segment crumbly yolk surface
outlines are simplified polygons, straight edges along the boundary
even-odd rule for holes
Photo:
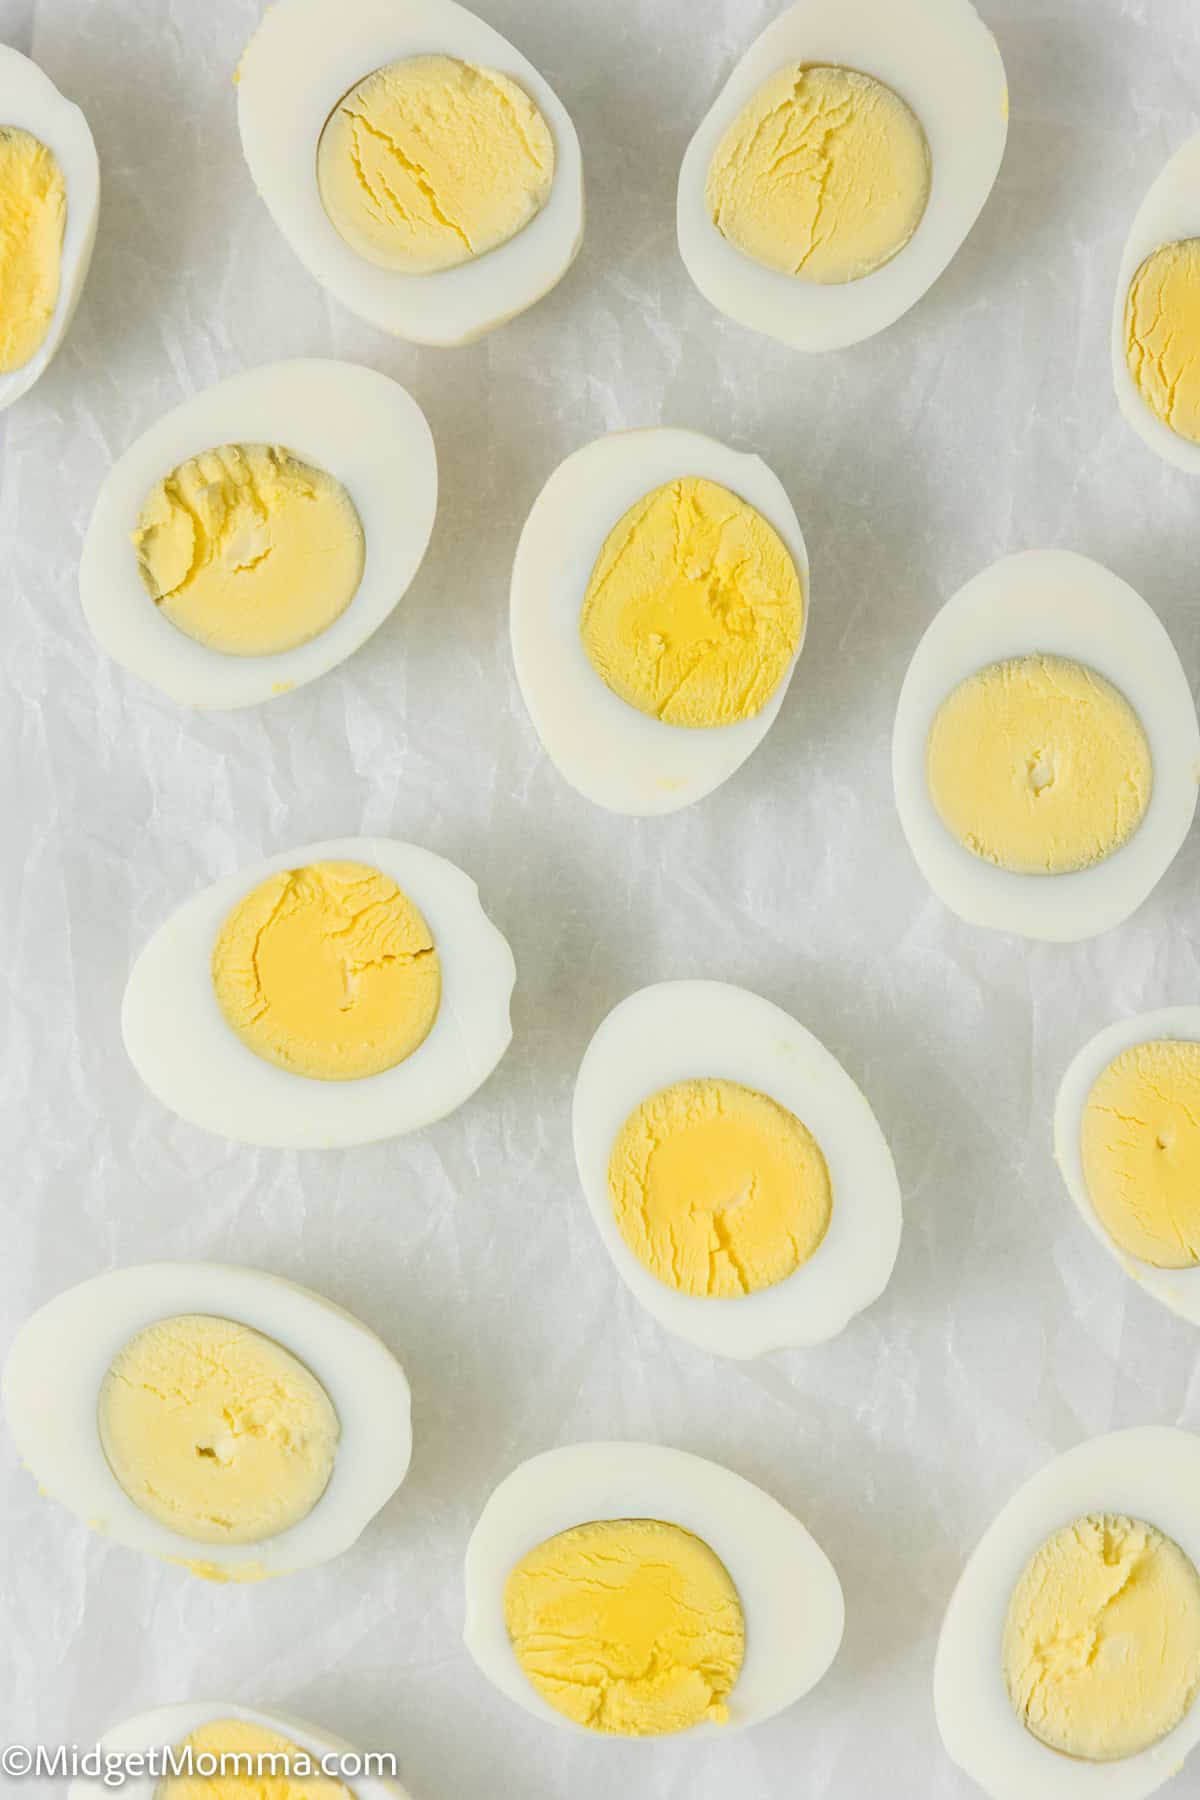
[[[763,516],[725,488],[706,479],[687,477],[650,492],[623,516],[604,543],[587,587],[581,615],[581,638],[590,661],[610,689],[631,706],[666,723],[693,729],[732,725],[760,713],[783,680],[802,636],[805,603],[800,577],[787,546]]]
[[[40,140],[21,128],[0,125],[0,375],[22,368],[36,353],[47,335],[58,300],[67,203],[64,176],[55,155]]]
[[[549,200],[556,164],[554,139],[538,107],[519,85],[505,75],[436,54],[395,62],[368,75],[340,101],[323,129],[316,158],[320,197],[331,223],[353,250],[378,267],[421,275],[452,268],[501,246],[528,225]]]
[[[676,1525],[643,1519],[590,1522],[561,1533],[530,1551],[509,1573],[504,1592],[505,1621],[518,1663],[527,1679],[548,1704],[577,1723],[599,1732],[638,1736],[679,1732],[706,1720],[722,1723],[745,1656],[745,1628],[740,1598],[728,1571],[707,1544]]]
[[[249,1544],[274,1535],[303,1520],[321,1497],[332,1473],[339,1435],[338,1417],[322,1385],[290,1352],[248,1326],[206,1315],[181,1315],[146,1327],[117,1353],[104,1378],[98,1401],[98,1430],[106,1459],[122,1488],[140,1509],[181,1535],[205,1543]]]
[[[319,1759],[275,1732],[250,1721],[229,1719],[206,1722],[174,1747],[178,1763],[189,1753],[193,1772],[166,1776],[155,1789],[155,1800],[352,1800],[352,1792],[340,1780],[319,1773]]]
[[[932,183],[930,150],[921,123],[898,94],[866,73],[825,65],[796,65],[779,70],[746,105],[719,143],[707,175],[706,199],[716,229],[745,254],[766,267],[818,284],[843,284],[863,278],[892,260],[911,241],[925,213]]]
[[[609,1192],[617,1224],[628,1247],[660,1282],[692,1297],[731,1298],[756,1293],[789,1277],[815,1253],[828,1231],[833,1203],[829,1171],[819,1145],[801,1121],[770,1097],[726,1080],[702,1079],[679,1082],[648,1097],[626,1120],[612,1148],[608,1172]]]
[[[1085,1516],[1043,1542],[1025,1569],[1012,1596],[1002,1640],[1003,1670],[1012,1705],[1026,1729],[1050,1748],[1087,1761],[1110,1762],[1138,1754],[1166,1736],[1186,1715],[1200,1690],[1200,1576],[1183,1549],[1152,1526],[1123,1516],[1097,1514]]]
[[[1123,695],[1097,672],[1060,657],[1036,654],[991,665],[962,682],[938,708],[927,743],[927,776],[930,795],[946,829],[974,855],[1014,874],[1054,875],[1078,871],[1098,863],[1120,849],[1137,831],[1149,806],[1154,778],[1150,748],[1140,721]]]
[[[356,863],[324,863],[276,873],[242,899],[225,920],[213,952],[212,975],[217,1001],[229,1025],[254,1053],[290,1072],[322,1080],[351,1080],[378,1074],[402,1062],[421,1046],[435,1023],[441,996],[440,961],[429,928],[416,905],[381,871]]]
[[[1130,1255],[1159,1268],[1190,1268],[1200,1264],[1200,1042],[1162,1040],[1143,1043],[1124,1052],[1104,1070],[1088,1096],[1083,1115],[1081,1145],[1085,1181],[1093,1207],[1114,1242]]]
[[[1200,443],[1200,239],[1191,239],[1159,247],[1137,270],[1128,293],[1125,317],[1126,358],[1132,377],[1149,409],[1171,430],[1195,443]]]

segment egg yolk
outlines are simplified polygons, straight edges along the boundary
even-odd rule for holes
[[[322,203],[333,226],[355,252],[380,268],[417,275],[450,269],[504,245],[528,225],[549,200],[555,172],[555,143],[541,112],[521,87],[504,75],[441,55],[426,55],[390,64],[367,76],[338,103],[322,131],[317,154],[317,178]]]
[[[1089,1093],[1082,1120],[1081,1147],[1085,1181],[1094,1210],[1112,1239],[1126,1253],[1156,1267],[1178,1269],[1200,1265],[1200,1042],[1156,1041],[1138,1045],[1121,1054],[1103,1072]]]
[[[738,1679],[744,1657],[745,1629],[740,1597],[727,1570],[708,1545],[678,1526],[645,1519],[593,1521],[563,1532],[530,1551],[511,1570],[504,1589],[504,1618],[517,1660],[528,1681],[549,1705],[577,1723],[598,1732],[638,1737],[678,1732],[705,1721],[726,1722],[728,1698]]]
[[[654,1094],[635,1108],[618,1135],[609,1158],[608,1183],[615,1219],[627,1246],[660,1282],[690,1296],[724,1299],[752,1294],[786,1279],[813,1256],[825,1237],[832,1215],[832,1190],[828,1168],[819,1145],[801,1121],[772,1098],[724,1079],[682,1081]]]
[[[1131,839],[1145,816],[1152,793],[1152,759],[1145,733],[1130,704],[1106,679],[1090,669],[1060,657],[1036,654],[986,667],[960,684],[937,710],[927,743],[927,780],[932,801],[947,830],[972,854],[1012,873],[1054,875],[1083,870],[1111,856]]]
[[[270,1729],[246,1720],[229,1719],[206,1722],[173,1748],[175,1766],[181,1772],[167,1775],[155,1789],[155,1800],[352,1800],[351,1790],[338,1780],[320,1773],[319,1759]]]
[[[350,605],[362,579],[366,545],[358,512],[345,489],[332,476],[274,445],[224,445],[189,459],[156,484],[145,499],[132,538],[143,583],[166,619],[205,647],[231,656],[275,655],[296,648],[324,632]]]
[[[332,1403],[318,1380],[286,1349],[245,1325],[204,1314],[166,1318],[141,1331],[115,1355],[100,1388],[97,1421],[102,1448],[117,1481],[137,1507],[176,1533],[203,1543],[251,1544],[286,1530],[310,1514],[330,1481],[340,1429]]]
[[[817,284],[837,285],[855,281],[886,265],[910,242],[924,216],[931,188],[931,153],[920,122],[900,96],[871,76],[840,67],[797,64],[780,70],[751,99],[722,138],[708,171],[706,197],[711,219],[721,234],[746,255],[766,267]]]
[[[55,155],[31,133],[16,127],[0,125],[0,374],[8,374],[26,365],[42,345],[54,315],[59,295],[61,256],[67,206],[64,176]]]
[[[1154,252],[1137,270],[1128,293],[1125,316],[1125,353],[1131,375],[1148,407],[1172,432],[1200,444],[1200,238],[1166,244]]]
[[[587,587],[581,615],[582,642],[593,667],[613,692],[638,710],[671,725],[700,729],[731,725],[758,714],[776,692],[799,646],[804,618],[804,595],[795,563],[780,537],[761,514],[724,488],[703,478],[683,478],[646,495],[622,517],[605,541]]]
[[[223,924],[213,953],[212,976],[217,1001],[227,1022],[249,1050],[289,1072],[323,1080],[352,1080],[378,1074],[399,1064],[419,1049],[434,1025],[441,998],[440,961],[429,928],[417,907],[387,875],[356,863],[324,863],[273,874],[238,903]]]
[[[1184,1719],[1200,1690],[1200,1575],[1183,1550],[1151,1525],[1125,1517],[1100,1514],[1084,1516],[1043,1542],[1027,1566],[1013,1593],[1003,1634],[1002,1663],[1010,1699],[1019,1719],[1036,1738],[1052,1749],[1090,1762],[1109,1762],[1133,1756],[1159,1742]]]

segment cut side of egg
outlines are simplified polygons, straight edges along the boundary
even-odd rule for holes
[[[749,991],[712,981],[678,981],[642,989],[618,1005],[596,1032],[580,1065],[573,1102],[574,1145],[581,1183],[603,1244],[632,1294],[667,1330],[712,1353],[742,1359],[831,1340],[884,1292],[896,1262],[902,1229],[901,1195],[892,1156],[868,1102],[838,1061],[787,1013]],[[805,1125],[825,1158],[833,1198],[828,1228],[812,1256],[777,1285],[732,1298],[708,1298],[680,1292],[662,1282],[628,1245],[617,1224],[609,1184],[609,1163],[618,1134],[635,1108],[652,1095],[680,1081],[715,1079],[732,1081],[783,1106]]]
[[[350,8],[331,0],[276,0],[241,58],[238,80],[238,118],[245,158],[260,193],[283,236],[314,278],[355,314],[399,337],[435,347],[471,343],[534,305],[566,275],[582,242],[584,215],[582,159],[577,135],[568,112],[538,71],[496,30],[452,0],[359,0]],[[435,54],[508,77],[533,101],[554,138],[554,181],[547,201],[527,225],[499,247],[451,268],[415,275],[373,265],[341,236],[324,209],[317,181],[317,147],[327,121],[340,101],[367,76],[394,63]]]
[[[282,853],[216,883],[180,908],[155,934],[132,969],[121,1012],[126,1049],[145,1084],[164,1105],[191,1123],[238,1141],[279,1148],[332,1148],[378,1141],[430,1126],[464,1103],[492,1073],[511,1041],[510,1001],[516,975],[510,947],[482,909],[476,884],[455,865],[428,851],[393,839],[340,839]],[[214,948],[226,920],[237,904],[274,874],[329,863],[357,864],[390,878],[418,909],[429,928],[441,967],[441,995],[432,1027],[414,1052],[382,1072],[352,1080],[318,1079],[277,1065],[248,1047],[228,1024],[216,997],[212,972]]]
[[[1096,1439],[1060,1456],[1023,1486],[990,1526],[969,1561],[948,1608],[937,1647],[933,1699],[946,1752],[992,1800],[1145,1800],[1175,1775],[1200,1738],[1200,1706],[1193,1705],[1180,1724],[1153,1747],[1115,1762],[1085,1761],[1050,1748],[1031,1733],[1018,1717],[1007,1692],[1001,1650],[1012,1594],[1034,1554],[1052,1536],[1086,1515],[1107,1514],[1146,1522],[1170,1539],[1200,1568],[1200,1516],[1194,1500],[1200,1489],[1200,1439],[1174,1429],[1135,1429]]]
[[[1131,370],[1127,353],[1127,312],[1132,284],[1146,261],[1162,248],[1200,238],[1200,135],[1195,136],[1174,155],[1156,179],[1136,216],[1121,260],[1114,305],[1112,343],[1114,384],[1121,412],[1143,441],[1166,461],[1189,474],[1200,475],[1200,444],[1172,428],[1146,403]],[[1186,362],[1189,345],[1181,344],[1177,353],[1181,363]],[[1178,321],[1186,336],[1187,320]]]
[[[405,389],[372,369],[315,358],[272,364],[233,377],[184,402],[144,433],[114,465],[102,485],[84,541],[79,588],[87,622],[104,650],[123,667],[181,704],[226,709],[253,705],[311,682],[354,654],[387,619],[417,575],[432,533],[438,490],[436,452],[425,416]],[[190,459],[225,445],[277,445],[341,483],[359,516],[366,549],[360,582],[348,606],[325,630],[297,647],[266,655],[233,655],[214,650],[172,623],[151,597],[140,574],[133,536],[150,490]]]
[[[706,797],[736,772],[763,740],[779,713],[804,642],[810,604],[808,555],[799,521],[782,485],[760,458],[733,451],[700,433],[655,427],[613,434],[587,445],[559,466],[535,501],[519,541],[512,577],[510,624],[517,681],[542,746],[562,777],[582,796],[611,812],[631,816],[658,816],[675,812]],[[698,730],[669,724],[630,705],[607,685],[589,659],[581,634],[581,615],[592,574],[607,538],[629,509],[656,490],[692,476],[720,485],[760,514],[777,534],[793,561],[804,598],[800,640],[777,687],[758,713],[733,724]]]
[[[893,737],[893,778],[899,818],[914,858],[937,898],[967,923],[1052,942],[1077,942],[1118,926],[1140,907],[1163,877],[1182,846],[1194,819],[1200,774],[1200,732],[1189,682],[1165,628],[1145,601],[1115,574],[1082,556],[1061,550],[1041,550],[1005,558],[972,579],[935,617],[913,657],[900,694]],[[929,733],[940,708],[959,684],[992,665],[1034,654],[1064,658],[1104,677],[1130,705],[1148,741],[1153,771],[1152,793],[1142,821],[1124,847],[1089,867],[1057,875],[1015,873],[970,852],[944,825],[931,796],[927,766]]]
[[[990,195],[1003,158],[1008,128],[1008,91],[998,46],[968,0],[800,0],[769,25],[738,64],[689,145],[680,172],[677,212],[679,248],[691,278],[710,304],[737,322],[804,352],[846,348],[886,329],[922,298],[955,256]],[[933,179],[925,212],[911,240],[885,265],[845,285],[823,286],[753,260],[718,230],[706,195],[709,172],[722,141],[743,110],[778,72],[795,66],[847,69],[876,79],[906,103],[925,132]]]
[[[14,1340],[3,1369],[3,1407],[17,1451],[42,1491],[119,1545],[183,1563],[213,1580],[255,1580],[329,1561],[349,1548],[405,1478],[411,1454],[410,1394],[402,1368],[388,1348],[360,1322],[317,1294],[259,1270],[222,1265],[163,1263],[126,1268],[98,1277],[60,1294],[31,1317]],[[330,1481],[309,1513],[276,1536],[240,1544],[202,1540],[173,1530],[137,1506],[113,1473],[103,1449],[98,1422],[101,1387],[114,1359],[139,1332],[162,1321],[204,1314],[250,1328],[292,1354],[320,1383],[337,1413],[339,1436]]]
[[[492,1494],[469,1541],[465,1562],[466,1614],[465,1643],[481,1670],[503,1694],[542,1720],[597,1739],[597,1733],[569,1719],[543,1700],[522,1671],[506,1627],[504,1599],[507,1576],[526,1554],[557,1534],[594,1521],[651,1520],[683,1528],[711,1550],[724,1566],[739,1595],[745,1623],[745,1658],[728,1699],[728,1723],[697,1723],[686,1735],[710,1737],[759,1724],[806,1695],[828,1671],[839,1649],[844,1625],[844,1602],[836,1571],[799,1520],[750,1482],[719,1465],[674,1449],[633,1443],[607,1442],[575,1445],[547,1452],[519,1466]]]

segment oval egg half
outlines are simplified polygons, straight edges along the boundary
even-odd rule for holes
[[[1200,135],[1195,136],[1174,155],[1156,179],[1135,218],[1121,260],[1114,304],[1112,346],[1114,383],[1121,412],[1129,424],[1160,457],[1189,474],[1200,475],[1200,444],[1167,424],[1146,401],[1130,368],[1127,317],[1132,285],[1146,261],[1164,247],[1200,239]],[[1181,364],[1187,361],[1188,344],[1181,343],[1177,352]],[[1197,313],[1194,300],[1188,310],[1193,318]],[[1169,330],[1170,320],[1161,321]],[[1177,322],[1186,328],[1186,319]]]

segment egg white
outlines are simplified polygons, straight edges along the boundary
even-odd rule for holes
[[[678,187],[677,226],[680,253],[695,285],[712,305],[738,323],[802,351],[817,352],[849,347],[887,328],[919,301],[956,255],[992,191],[1003,157],[1008,131],[1008,89],[999,48],[969,0],[799,0],[765,30],[738,64],[691,141],[683,161]],[[888,265],[855,282],[831,287],[810,283],[761,266],[724,237],[712,221],[704,194],[710,165],[723,136],[758,90],[782,68],[797,63],[848,67],[877,78],[907,102],[923,125],[932,156],[932,184],[927,210],[913,239]]]
[[[521,313],[549,292],[567,273],[582,243],[584,216],[582,157],[575,128],[564,106],[534,66],[492,27],[452,0],[357,0],[349,7],[332,0],[275,0],[243,55],[238,78],[238,117],[243,149],[251,174],[279,230],[313,277],[354,313],[387,332],[432,347],[467,344]],[[546,207],[506,244],[461,266],[432,274],[413,275],[374,267],[341,238],[322,207],[316,176],[317,147],[324,125],[338,102],[364,77],[395,61],[426,54],[443,54],[506,74],[532,98],[552,132],[556,154],[554,182]]]
[[[614,433],[591,443],[562,462],[537,498],[521,534],[512,575],[510,622],[513,652],[519,688],[543,747],[565,781],[584,797],[613,813],[658,817],[701,800],[735,773],[762,741],[780,711],[807,633],[810,604],[808,555],[802,531],[784,487],[759,457],[738,453],[701,434],[667,427]],[[796,566],[804,596],[803,628],[796,653],[774,695],[755,717],[723,728],[693,729],[667,724],[627,704],[607,686],[586,655],[579,622],[587,587],[604,542],[626,512],[645,495],[675,480],[695,476],[720,484],[760,512],[783,541]]]
[[[5,1415],[18,1452],[42,1490],[114,1542],[137,1551],[226,1569],[231,1579],[278,1575],[330,1560],[349,1548],[405,1478],[411,1454],[410,1395],[403,1369],[388,1348],[358,1320],[314,1292],[256,1269],[207,1263],[157,1263],[115,1270],[59,1294],[25,1322],[9,1350],[0,1385]],[[340,1436],[332,1477],[308,1516],[274,1537],[247,1544],[202,1543],[170,1529],[135,1506],[114,1475],[103,1452],[96,1418],[101,1384],[114,1357],[137,1333],[155,1322],[188,1313],[224,1317],[255,1329],[290,1351],[321,1383],[339,1416]]]
[[[1128,366],[1125,353],[1125,314],[1131,283],[1142,263],[1158,249],[1170,243],[1200,237],[1200,134],[1196,135],[1173,156],[1152,185],[1135,219],[1121,259],[1114,306],[1112,344],[1114,384],[1121,412],[1143,441],[1166,461],[1189,474],[1200,475],[1200,446],[1175,432],[1154,414],[1141,395]]]
[[[464,1571],[466,1594],[465,1644],[481,1670],[500,1691],[540,1719],[598,1741],[629,1742],[623,1736],[596,1733],[562,1715],[541,1698],[522,1672],[505,1627],[503,1591],[510,1569],[529,1551],[558,1533],[587,1522],[646,1517],[682,1527],[706,1543],[723,1563],[740,1594],[746,1625],[745,1661],[729,1701],[728,1723],[703,1722],[687,1731],[687,1738],[716,1738],[763,1722],[807,1694],[827,1672],[837,1654],[844,1627],[844,1597],[833,1565],[798,1519],[753,1484],[720,1465],[675,1449],[636,1443],[604,1442],[573,1445],[544,1453],[520,1465],[492,1493],[468,1543]]]

